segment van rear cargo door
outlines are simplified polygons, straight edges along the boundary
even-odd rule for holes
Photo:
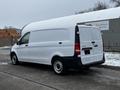
[[[80,34],[79,33],[80,37],[80,44],[81,56],[81,60],[83,65],[86,64],[95,63],[93,62],[101,61],[103,58],[103,47],[101,34],[99,29],[95,27],[91,26],[79,26],[79,30]]]

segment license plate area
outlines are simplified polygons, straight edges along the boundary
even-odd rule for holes
[[[90,50],[84,50],[85,55],[86,55],[90,54]]]
[[[82,50],[83,50],[85,55],[89,55],[90,53],[90,49],[91,51],[92,47],[88,47],[86,48],[82,48]]]

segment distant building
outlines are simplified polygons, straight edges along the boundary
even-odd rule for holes
[[[17,29],[13,29],[9,28],[11,29],[0,29],[0,46],[9,46],[14,44],[20,36],[20,34],[15,30]]]
[[[23,30],[19,29],[16,29],[17,33],[21,34],[21,31]]]
[[[107,25],[109,26],[108,30],[106,30],[102,31],[103,35],[104,47],[105,51],[120,51],[120,18],[115,18],[117,19],[112,19],[108,20],[109,24]]]

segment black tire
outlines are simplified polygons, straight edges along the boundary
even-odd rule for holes
[[[14,65],[18,65],[19,63],[17,56],[14,54],[12,54],[11,57],[11,63]]]
[[[90,67],[88,66],[82,68],[85,70],[90,70]]]
[[[67,73],[67,69],[65,64],[64,64],[60,58],[56,58],[53,62],[52,65],[54,72],[58,75],[63,75]]]

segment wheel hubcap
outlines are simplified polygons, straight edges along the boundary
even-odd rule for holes
[[[54,68],[55,72],[59,74],[60,73],[61,73],[63,69],[63,65],[62,62],[58,61],[57,60],[54,64]]]
[[[15,64],[16,64],[16,56],[13,56],[12,59],[12,63]]]

